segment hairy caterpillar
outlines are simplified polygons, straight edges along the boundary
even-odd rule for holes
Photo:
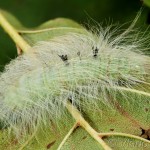
[[[4,72],[0,76],[0,85],[1,89],[0,94],[0,114],[1,112],[0,120],[4,121],[9,127],[15,131],[16,135],[21,132],[26,131],[27,125],[31,129],[33,129],[41,122],[47,123],[48,118],[59,118],[65,109],[65,105],[69,99],[72,104],[80,108],[80,104],[89,104],[89,106],[95,104],[97,100],[103,101],[104,105],[108,105],[108,92],[120,86],[123,87],[129,87],[134,89],[134,86],[146,81],[145,77],[148,73],[147,70],[149,63],[147,57],[140,53],[145,39],[138,39],[138,34],[130,35],[122,34],[113,38],[113,33],[109,33],[108,29],[99,31],[98,34],[87,31],[85,34],[71,33],[63,36],[57,37],[49,41],[41,41],[31,48],[29,53],[20,56],[7,65]],[[111,96],[116,96],[113,92]]]

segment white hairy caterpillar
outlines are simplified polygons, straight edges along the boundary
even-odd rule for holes
[[[0,94],[0,111],[1,115],[0,119],[4,121],[17,133],[23,130],[25,130],[28,125],[31,129],[36,127],[38,122],[46,122],[47,118],[59,117],[64,111],[66,102],[69,100],[79,108],[81,102],[94,104],[96,100],[102,100],[98,98],[101,97],[106,105],[108,100],[106,90],[108,91],[119,86],[134,88],[138,83],[145,82],[146,70],[146,65],[149,63],[145,56],[139,53],[141,49],[141,44],[144,40],[136,38],[137,34],[134,35],[133,40],[131,40],[131,35],[123,35],[113,38],[109,37],[111,33],[106,34],[107,30],[105,31],[100,30],[99,34],[91,33],[87,31],[86,34],[71,33],[48,41],[43,41],[31,48],[29,53],[20,56],[7,65],[5,70],[0,77],[0,85],[1,89]]]

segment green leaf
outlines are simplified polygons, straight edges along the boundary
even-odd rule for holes
[[[49,39],[66,34],[70,32],[82,33],[85,32],[84,28],[80,25],[74,21],[70,19],[64,18],[59,18],[48,21],[39,26],[35,28],[29,29],[25,27],[11,14],[3,10],[0,10],[1,12],[5,17],[11,24],[11,25],[15,27],[15,28],[22,37],[31,45],[33,45],[39,41],[51,40]]]
[[[117,93],[116,100],[111,100],[110,105],[114,107],[110,107],[102,102],[102,104],[99,100],[99,104],[95,110],[95,106],[91,106],[81,105],[82,112],[82,116],[86,119],[93,128],[100,133],[116,133],[114,132],[127,133],[139,137],[143,134],[141,128],[145,129],[149,129],[150,117],[150,107],[149,102],[150,96],[145,96],[139,93],[132,92],[128,91],[121,91]],[[42,150],[46,149],[56,150],[66,135],[75,123],[74,119],[66,112],[64,116],[54,125],[53,123],[46,127],[42,124],[40,128],[39,127],[37,132],[31,141],[26,145],[25,150]],[[89,150],[93,149],[96,150],[104,150],[83,128],[79,127],[79,128],[75,129],[65,143],[61,149],[66,150],[75,149],[80,150],[84,149]],[[141,139],[137,139],[133,137],[123,136],[119,136],[115,135],[117,136],[112,136],[104,138],[104,140],[112,149],[117,150],[122,150],[126,149],[131,150],[150,150],[150,143],[147,139],[147,142]],[[0,149],[4,149],[10,148],[13,150],[19,149],[25,142],[24,140],[28,140],[32,135],[30,134],[25,138],[21,144],[16,140],[8,136],[7,129],[1,131],[1,140]],[[126,98],[123,98],[122,94],[126,94]]]
[[[86,99],[82,99],[80,103],[80,108],[81,112],[76,108],[78,114],[85,119],[89,126],[85,126],[81,125],[76,119],[81,119],[74,117],[74,111],[70,112],[67,106],[65,111],[59,119],[49,120],[44,121],[49,123],[47,126],[41,123],[34,132],[30,132],[25,135],[20,134],[17,140],[12,133],[13,132],[9,132],[9,127],[0,130],[0,149],[11,150],[21,149],[28,150],[46,150],[44,149],[56,150],[64,140],[64,142],[61,147],[61,150],[103,150],[104,148],[101,144],[96,141],[90,134],[88,127],[92,127],[96,133],[92,134],[95,135],[97,132],[99,139],[102,135],[105,143],[114,150],[150,150],[150,142],[149,140],[150,136],[149,132],[150,128],[150,93],[149,82],[147,78],[148,85],[145,83],[139,83],[138,86],[133,88],[133,89],[125,87],[114,87],[108,91],[104,86],[104,89],[109,100],[105,101],[102,96],[95,100],[92,96],[90,100],[96,103],[85,103]],[[58,36],[62,36],[70,32],[86,34],[85,29],[75,22],[71,20],[62,18],[57,19],[49,21],[36,28],[32,29],[28,29],[22,26],[15,18],[10,15],[6,14],[7,18],[22,36],[30,45],[34,45],[36,43],[40,41],[46,41]],[[149,73],[147,76],[149,79]]]
[[[74,21],[69,19],[63,18],[56,18],[58,19],[51,20],[43,24],[36,28],[28,30],[20,30],[18,31],[27,42],[31,45],[32,45],[39,41],[43,41],[50,40],[50,39],[58,36],[65,35],[65,34],[70,32],[83,33],[84,31],[83,27]]]
[[[144,4],[148,6],[149,8],[150,6],[150,0],[143,0]]]

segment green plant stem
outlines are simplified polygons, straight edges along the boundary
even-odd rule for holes
[[[25,52],[27,52],[30,47],[30,46],[19,34],[16,30],[7,20],[3,15],[1,11],[0,12],[0,24],[2,28],[6,31],[6,33],[10,34],[9,35],[19,48],[23,50]]]

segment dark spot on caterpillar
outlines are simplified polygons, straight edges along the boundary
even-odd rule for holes
[[[145,139],[150,140],[150,129],[146,130],[141,128],[141,132],[142,131],[141,137]]]
[[[81,55],[79,50],[77,53],[78,57],[79,56]]]
[[[79,50],[77,53],[77,54],[79,57],[81,61],[81,54]]]
[[[67,64],[66,65],[70,64],[68,62],[68,56],[66,55],[58,55],[62,60],[63,61]]]
[[[47,149],[49,149],[53,146],[56,141],[54,141],[52,142],[47,145]]]
[[[93,56],[96,58],[99,50],[96,46],[96,48],[92,47],[93,52]]]
[[[68,60],[68,56],[66,55],[58,55],[63,61],[67,61]]]
[[[145,108],[145,111],[148,112],[148,108]]]

